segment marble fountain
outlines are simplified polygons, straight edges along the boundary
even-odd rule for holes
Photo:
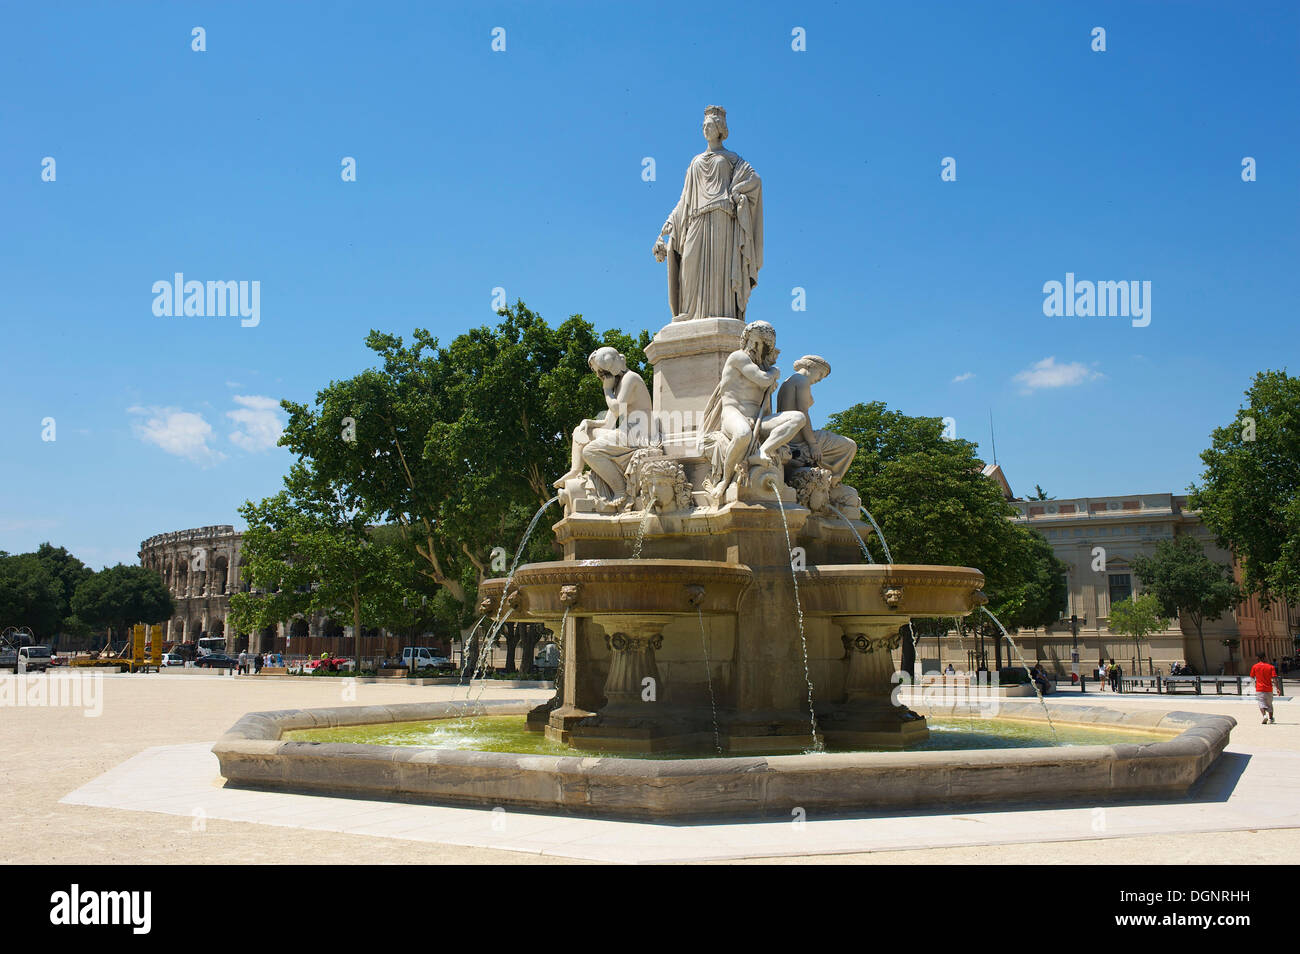
[[[872,526],[861,521],[858,493],[843,481],[857,449],[848,438],[812,427],[812,388],[831,371],[825,358],[805,354],[783,380],[773,325],[751,318],[750,299],[762,261],[762,187],[751,165],[721,145],[727,134],[725,111],[709,106],[702,128],[709,147],[690,163],[682,193],[652,250],[667,268],[670,318],[645,351],[653,369],[653,392],[614,348],[600,348],[588,362],[604,388],[606,412],[574,428],[570,469],[555,482],[562,516],[552,529],[564,559],[518,567],[479,586],[482,632],[492,637],[504,621],[538,621],[554,632],[562,650],[555,696],[543,705],[465,701],[255,713],[245,716],[214,748],[229,785],[665,819],[890,809],[1000,801],[1167,797],[1183,795],[1223,750],[1232,719],[1173,712],[1123,713],[1095,707],[1055,707],[1057,723],[1109,727],[1105,744],[1050,748],[910,752],[930,736],[926,715],[900,703],[894,655],[912,617],[959,617],[984,605],[983,574],[975,568],[869,562]],[[533,732],[575,753],[552,755],[292,740],[292,731],[491,715],[516,715]],[[1047,718],[1040,704],[1006,702],[1001,717],[1030,722]],[[962,715],[964,707],[929,707],[930,715]]]

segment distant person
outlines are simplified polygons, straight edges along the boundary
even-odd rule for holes
[[[253,674],[260,674],[260,672],[263,667],[263,658],[262,654],[255,654],[253,657]]]
[[[1250,671],[1250,675],[1254,681],[1257,704],[1263,717],[1261,724],[1275,723],[1273,704],[1274,683],[1277,678],[1277,672],[1275,667],[1266,661],[1265,653],[1257,653],[1257,661]]]
[[[956,673],[955,669],[951,661],[947,666],[944,672],[945,675],[955,675]]]
[[[1110,683],[1111,691],[1118,692],[1120,691],[1122,672],[1121,668],[1116,664],[1113,658],[1108,661],[1107,672]]]
[[[241,650],[237,658],[238,674],[245,674],[247,669],[247,661],[248,659],[246,650]]]
[[[1104,662],[1099,662],[1096,672],[1097,678],[1100,685],[1100,691],[1106,691],[1106,687],[1108,678],[1108,671]]]

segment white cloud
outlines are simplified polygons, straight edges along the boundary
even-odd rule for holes
[[[1035,390],[1075,386],[1104,376],[1099,372],[1093,371],[1080,362],[1074,362],[1062,364],[1057,363],[1054,356],[1049,356],[1015,375],[1013,380],[1021,384],[1024,394]]]
[[[270,397],[255,395],[234,395],[233,400],[242,407],[225,414],[239,426],[228,435],[232,443],[249,452],[265,451],[275,447],[283,431],[283,421],[279,401]]]
[[[183,411],[175,407],[135,406],[128,408],[128,413],[138,416],[132,423],[133,430],[138,438],[147,443],[155,445],[167,453],[184,458],[204,466],[208,466],[224,459],[224,455],[207,445],[214,431],[201,414]]]
[[[974,372],[965,372],[956,376],[952,379],[952,383],[961,383],[972,379],[976,376]]]

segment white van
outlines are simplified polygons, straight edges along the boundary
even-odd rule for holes
[[[427,647],[405,647],[402,652],[401,661],[403,667],[412,670],[450,666],[451,662],[449,658],[437,654],[435,649]]]
[[[51,664],[52,653],[49,647],[43,646],[25,646],[19,648],[16,655],[12,649],[0,655],[0,669],[13,669],[17,672],[39,672],[47,670]]]

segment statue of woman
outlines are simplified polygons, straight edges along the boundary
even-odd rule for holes
[[[675,321],[712,317],[744,318],[750,291],[756,284],[763,257],[762,193],[760,179],[751,166],[735,153],[721,147],[728,134],[725,109],[710,105],[705,111],[703,130],[709,148],[694,158],[687,171],[681,197],[666,222],[653,249],[657,261],[667,261],[670,308]]]
[[[638,373],[628,370],[625,357],[613,347],[598,348],[589,357],[588,364],[601,380],[608,411],[603,418],[583,420],[572,433],[571,469],[553,484],[562,489],[567,481],[581,475],[585,466],[591,468],[591,482],[595,494],[615,509],[625,506],[627,492],[624,471],[634,451],[649,444],[650,438],[652,399],[645,382]]]

